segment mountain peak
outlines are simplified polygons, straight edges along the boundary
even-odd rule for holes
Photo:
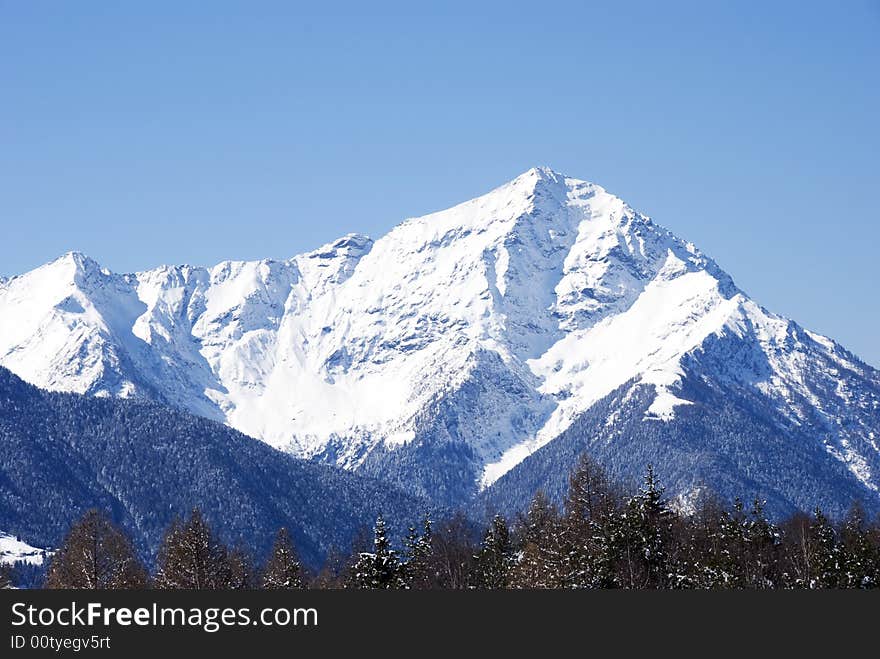
[[[529,169],[507,183],[498,188],[490,194],[499,192],[523,195],[529,198],[534,194],[544,194],[563,203],[579,200],[583,201],[593,197],[598,194],[608,194],[609,199],[618,199],[615,195],[609,193],[602,187],[592,182],[572,177],[546,166],[537,166]]]
[[[564,174],[548,166],[538,166],[530,168],[521,176],[531,176],[543,180],[551,181],[555,182],[559,181],[563,181],[568,177]]]
[[[511,186],[515,188],[523,188],[530,191],[542,185],[564,185],[569,178],[563,174],[549,167],[543,166],[539,166],[530,168],[501,187]]]
[[[96,269],[100,271],[101,267],[99,263],[90,257],[79,251],[71,250],[46,264],[46,267],[58,266],[61,267],[71,267],[80,272]]]

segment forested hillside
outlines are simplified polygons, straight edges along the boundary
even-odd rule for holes
[[[134,545],[143,557],[155,556],[164,531],[176,515],[187,515],[193,507],[199,507],[225,543],[242,546],[261,557],[267,550],[277,528],[289,527],[306,563],[317,566],[331,549],[348,550],[358,531],[369,527],[380,513],[404,526],[421,518],[427,505],[384,484],[330,467],[303,462],[220,424],[152,403],[44,392],[0,367],[0,530],[21,536],[34,546],[57,547],[69,526],[87,509],[100,508],[132,536]]]
[[[186,519],[175,520],[167,529],[155,563],[148,565],[138,560],[127,537],[99,511],[89,511],[71,528],[58,552],[52,557],[45,586],[49,588],[106,589],[298,589],[307,587],[325,589],[610,589],[873,589],[880,586],[880,518],[871,521],[856,504],[839,523],[831,520],[818,508],[810,516],[799,513],[777,524],[766,517],[762,500],[725,506],[709,496],[694,502],[694,510],[683,514],[669,501],[653,467],[648,467],[641,486],[629,493],[585,455],[570,476],[562,507],[556,506],[540,491],[526,508],[511,518],[496,514],[480,528],[458,514],[435,526],[428,516],[403,537],[394,535],[381,515],[375,522],[372,541],[362,536],[349,553],[331,555],[318,573],[303,568],[296,545],[286,529],[278,529],[268,560],[260,564],[247,550],[225,546],[197,509]]]

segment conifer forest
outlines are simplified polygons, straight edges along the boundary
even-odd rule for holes
[[[584,454],[571,475],[563,506],[556,506],[542,493],[536,494],[527,508],[511,519],[495,513],[482,524],[462,512],[448,513],[435,520],[427,513],[411,525],[404,537],[392,537],[387,520],[380,515],[371,529],[364,529],[351,547],[332,550],[318,569],[310,569],[300,558],[291,530],[279,528],[267,554],[257,560],[243,547],[230,547],[221,542],[199,509],[169,525],[153,562],[145,562],[129,537],[102,511],[91,509],[72,525],[35,586],[56,589],[521,589],[870,589],[880,587],[880,518],[869,520],[856,504],[842,520],[832,520],[820,510],[774,522],[766,515],[761,501],[724,503],[708,495],[687,509],[666,498],[658,474],[649,466],[640,487],[630,493],[607,477],[602,468]],[[2,577],[7,586],[12,576],[8,567]]]

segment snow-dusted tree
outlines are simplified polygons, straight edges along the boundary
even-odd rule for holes
[[[744,522],[745,536],[745,547],[743,551],[743,571],[746,587],[762,589],[779,587],[781,579],[780,567],[780,532],[767,516],[764,509],[764,503],[761,499],[756,497],[753,502],[752,508],[748,520]]]
[[[425,514],[422,525],[423,533],[419,534],[415,527],[411,526],[405,541],[404,560],[401,566],[402,577],[407,588],[414,589],[425,589],[431,586],[430,571],[430,565],[433,554],[432,527],[432,522],[429,515]]]
[[[674,516],[663,497],[664,491],[656,477],[652,465],[648,465],[643,485],[636,495],[630,499],[623,514],[623,524],[617,540],[615,550],[620,552],[624,565],[621,582],[628,588],[664,588],[670,586],[671,569],[669,552]]]
[[[695,587],[715,589],[732,588],[741,588],[746,586],[744,565],[746,542],[746,519],[742,500],[738,498],[734,501],[733,512],[723,509],[720,503],[708,500],[691,521],[691,525],[697,527],[695,534],[703,541],[696,540],[691,543],[691,553],[695,576]]]
[[[831,523],[821,510],[817,508],[809,531],[809,578],[806,585],[812,589],[835,588],[840,587],[845,571],[845,558],[842,545],[838,543],[836,533]]]
[[[386,524],[381,514],[377,519],[374,531],[373,552],[361,552],[352,570],[352,587],[366,589],[394,589],[403,587],[404,583],[397,551],[393,549],[387,534]]]
[[[560,531],[561,579],[566,588],[605,588],[614,586],[613,564],[614,560],[611,544],[614,523],[618,512],[619,497],[610,483],[603,469],[586,454],[582,454],[569,480],[569,488],[564,501],[564,514]]]
[[[61,546],[52,558],[46,578],[45,587],[53,589],[141,589],[147,587],[148,579],[147,571],[136,555],[128,537],[109,520],[106,515],[96,510],[89,510],[71,528]]]
[[[163,589],[200,590],[227,589],[231,584],[231,568],[227,549],[217,538],[209,527],[198,509],[194,509],[188,521],[184,523],[176,519],[167,531],[159,551],[157,574],[155,580],[156,587]]]
[[[485,533],[478,552],[475,557],[474,580],[474,586],[483,589],[502,589],[508,587],[508,577],[513,561],[513,550],[507,523],[503,516],[495,515]]]
[[[302,567],[293,543],[288,532],[285,528],[281,528],[277,534],[270,555],[264,568],[261,580],[262,589],[300,589],[304,587],[302,573]]]
[[[865,521],[865,512],[861,505],[855,503],[848,513],[842,525],[840,537],[844,550],[844,570],[841,582],[841,587],[867,589],[880,587],[880,546],[874,546],[871,541],[870,534]]]
[[[535,495],[525,515],[519,518],[515,531],[515,543],[517,558],[509,573],[508,585],[513,588],[558,588],[567,586],[565,579],[568,568],[563,541],[563,527],[557,510],[544,493],[539,491]]]

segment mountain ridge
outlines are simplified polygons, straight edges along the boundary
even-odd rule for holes
[[[792,438],[807,435],[854,474],[872,497],[880,484],[880,373],[829,339],[809,331],[753,302],[711,258],[596,184],[564,176],[547,168],[534,168],[488,193],[448,209],[406,220],[378,240],[354,233],[288,260],[224,261],[212,267],[164,266],[139,273],[117,276],[86,257],[71,253],[54,262],[66,276],[48,278],[42,268],[0,283],[0,363],[41,387],[99,395],[148,398],[218,420],[298,456],[380,476],[393,472],[395,484],[451,504],[488,488],[531,455],[551,443],[599,401],[632,379],[656,392],[640,422],[667,423],[692,402],[681,394],[686,378],[702,378],[737,394],[743,388],[762,397],[786,420],[779,432]],[[708,355],[705,347],[722,345],[726,357]]]

